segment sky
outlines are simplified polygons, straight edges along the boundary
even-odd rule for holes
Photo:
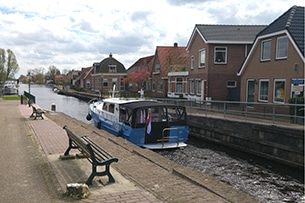
[[[122,63],[127,69],[141,57],[153,55],[157,46],[171,46],[176,42],[181,46],[186,46],[196,24],[219,24],[242,25],[268,25],[294,5],[305,6],[305,0],[152,0],[113,0],[109,1],[95,0],[51,0],[47,1],[29,0],[0,0],[0,48],[12,50],[16,57],[20,70],[14,77],[18,78],[21,74],[27,75],[28,71],[35,69],[45,69],[45,74],[50,66],[56,66],[60,71],[69,70],[80,70],[84,67],[91,67],[93,63],[102,61],[112,53],[113,57]]]

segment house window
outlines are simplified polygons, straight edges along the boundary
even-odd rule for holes
[[[182,90],[183,78],[179,77],[180,78],[176,78],[176,92],[178,93],[182,93]]]
[[[199,51],[199,66],[198,64],[199,68],[201,68],[205,67],[205,49],[203,49]]]
[[[277,102],[284,103],[285,93],[285,80],[275,80],[274,85],[274,102]]]
[[[202,80],[197,80],[196,82],[197,86],[196,84],[197,95],[201,95],[201,91],[202,87],[201,89],[202,84]]]
[[[155,89],[155,82],[153,80],[152,85],[152,90],[154,93]]]
[[[163,90],[163,82],[161,79],[158,83],[158,87],[157,88],[158,92],[161,92],[162,94]]]
[[[190,80],[190,94],[194,94],[194,80]]]
[[[103,80],[103,87],[106,88],[108,87],[108,80],[109,79],[105,78]]]
[[[270,59],[271,51],[271,40],[264,40],[266,41],[262,41],[261,46],[262,46],[261,49],[261,61],[271,60]]]
[[[109,65],[109,73],[116,73],[117,72],[116,65]]]
[[[191,59],[191,69],[194,69],[194,56],[192,54]]]
[[[156,73],[160,73],[160,64],[156,64],[154,69]]]
[[[86,83],[86,88],[90,88],[90,80],[87,80]]]
[[[267,80],[260,80],[259,85],[259,101],[261,101],[268,102],[268,98],[269,94],[268,90],[269,86],[269,81]]]
[[[225,47],[215,47],[214,58],[215,59],[214,62],[216,64],[225,64],[227,61],[227,48]]]
[[[115,84],[117,89],[117,78],[112,78],[112,88]]]
[[[276,59],[282,59],[287,58],[288,48],[288,40],[287,36],[283,36],[285,37],[279,37],[277,40],[277,46],[276,55]]]
[[[227,81],[227,88],[236,88],[237,84],[236,86],[237,82],[235,81]]]

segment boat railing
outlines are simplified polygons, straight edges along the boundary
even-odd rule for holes
[[[172,130],[178,131],[178,130],[178,128],[164,128],[162,131],[162,137],[163,138],[156,140],[160,142],[161,140],[162,146],[163,147],[164,147],[164,143],[173,140],[177,142],[177,146],[179,146],[179,142],[184,140],[182,139],[184,138],[180,138],[178,135],[178,133],[177,131],[177,136],[165,136],[165,132],[168,131],[174,131]]]

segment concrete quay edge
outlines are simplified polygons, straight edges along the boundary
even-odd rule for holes
[[[52,181],[58,193],[63,193],[65,189],[58,177],[63,177],[64,175],[58,176],[59,172],[47,156],[56,156],[63,153],[67,146],[67,137],[61,127],[66,125],[74,132],[79,135],[85,135],[89,136],[105,149],[115,156],[119,158],[119,162],[110,166],[117,173],[115,179],[120,175],[135,184],[135,190],[119,191],[121,199],[113,197],[116,193],[106,194],[97,192],[88,198],[81,201],[88,202],[93,201],[98,202],[105,202],[117,199],[113,202],[122,202],[121,200],[127,197],[138,195],[137,199],[132,200],[129,202],[260,202],[257,199],[239,190],[235,189],[231,186],[197,170],[189,167],[182,166],[165,158],[158,154],[150,150],[141,148],[130,143],[120,137],[116,137],[105,132],[97,129],[93,126],[73,118],[65,114],[56,112],[46,112],[44,115],[45,120],[33,120],[28,118],[31,113],[26,105],[19,105],[20,111],[27,119],[31,127],[44,154],[46,155],[45,160],[51,172]],[[102,190],[111,186],[96,183],[89,189]],[[56,133],[61,134],[53,144],[47,137],[53,137]],[[58,143],[63,147],[57,149],[51,148]],[[65,175],[70,174],[68,169],[66,168]],[[109,194],[111,197],[107,200]]]

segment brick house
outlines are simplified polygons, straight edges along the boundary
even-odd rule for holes
[[[127,76],[125,80],[127,85],[127,90],[130,91],[139,91],[142,87],[144,91],[145,91],[150,88],[148,84],[148,80],[150,75],[151,69],[152,71],[153,61],[154,55],[149,56],[143,57],[139,59],[132,65],[128,68],[127,72]]]
[[[80,72],[78,77],[76,79],[76,86],[80,88],[85,89],[91,90],[91,73],[93,69],[93,67],[89,67],[85,68],[82,68]]]
[[[102,94],[104,93],[108,94],[112,90],[114,85],[116,85],[116,90],[119,91],[124,91],[124,87],[123,80],[125,76],[126,78],[127,72],[123,64],[114,58],[113,57],[111,53],[109,56],[100,62],[97,62],[93,64],[93,68],[91,76],[92,80],[92,90],[96,91],[100,91]]]
[[[183,70],[186,70],[187,66],[188,59],[188,55],[186,51],[186,46],[179,47],[177,43],[174,43],[174,46],[157,46],[155,52],[153,63],[149,85],[151,90],[151,97],[167,97],[168,93],[168,76],[169,72],[175,72]],[[170,80],[175,80],[174,78]]]
[[[215,25],[197,24],[193,30],[192,34],[187,44],[186,48],[190,56],[188,68],[189,75],[188,76],[188,99],[193,100],[204,100],[208,98],[215,100],[232,100],[239,101],[240,97],[240,79],[237,75],[237,73],[250,50],[257,34],[267,26],[261,25]]]
[[[253,46],[248,56],[239,70],[238,75],[241,79],[241,101],[253,102],[278,103],[288,103],[289,98],[296,97],[294,96],[304,97],[304,12],[304,7],[294,6],[287,11],[275,20],[267,27],[258,34],[256,38]]]

